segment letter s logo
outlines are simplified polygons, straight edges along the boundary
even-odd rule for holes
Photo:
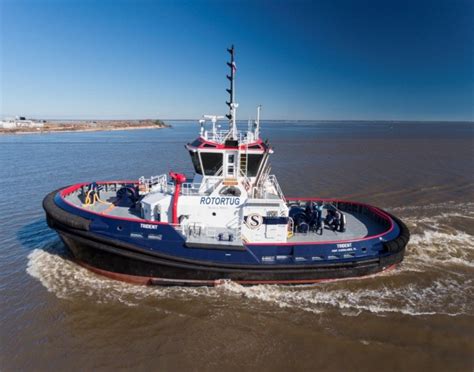
[[[263,217],[260,215],[256,213],[249,214],[246,218],[245,222],[247,226],[251,229],[256,229],[260,227],[263,222]]]

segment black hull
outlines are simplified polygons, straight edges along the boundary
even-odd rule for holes
[[[390,255],[379,258],[354,262],[325,265],[321,264],[316,267],[265,268],[223,267],[209,265],[205,266],[169,260],[124,249],[113,244],[105,244],[96,240],[73,234],[59,231],[60,236],[75,258],[79,263],[100,274],[127,281],[145,284],[178,285],[194,284],[201,285],[213,285],[224,279],[235,281],[244,284],[275,283],[297,284],[310,283],[326,280],[365,276],[374,274],[387,269],[403,261],[404,249]]]
[[[230,280],[249,285],[266,283],[297,284],[313,283],[321,281],[372,275],[392,267],[402,261],[409,236],[408,228],[394,216],[402,231],[397,239],[384,243],[385,251],[379,257],[349,262],[323,263],[308,265],[251,265],[223,265],[182,259],[144,250],[140,247],[111,238],[107,238],[88,231],[87,220],[70,214],[57,207],[51,198],[49,204],[47,196],[44,203],[49,226],[57,231],[64,243],[69,248],[77,262],[97,273],[117,279],[135,283],[151,285],[216,285],[222,280]]]

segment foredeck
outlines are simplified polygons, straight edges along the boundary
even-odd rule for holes
[[[370,217],[360,213],[351,213],[345,212],[346,220],[346,229],[344,232],[334,231],[326,226],[321,235],[315,232],[301,233],[296,233],[288,239],[288,242],[296,243],[307,242],[321,242],[353,240],[377,235],[382,233],[387,230],[383,225],[371,219]]]

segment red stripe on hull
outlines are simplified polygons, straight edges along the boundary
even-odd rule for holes
[[[75,260],[79,265],[99,275],[112,279],[133,284],[141,285],[184,286],[216,286],[221,285],[227,281],[223,279],[213,280],[172,279],[138,276],[113,272],[97,268],[78,260]],[[363,276],[331,279],[293,280],[264,280],[260,281],[256,280],[236,280],[232,282],[244,285],[263,285],[267,284],[272,285],[292,285],[313,284],[355,279],[372,277],[386,271],[390,271],[396,268],[397,264],[394,264],[389,266],[377,273]]]

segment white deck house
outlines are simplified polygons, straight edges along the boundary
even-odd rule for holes
[[[260,107],[258,107],[256,120],[244,131],[238,130],[236,122],[236,110],[238,105],[234,100],[234,79],[235,67],[232,48],[229,77],[230,87],[227,91],[230,95],[228,120],[229,124],[228,130],[218,130],[218,122],[223,116],[206,115],[200,120],[201,128],[199,136],[195,141],[186,145],[193,163],[195,174],[192,179],[169,177],[165,174],[148,179],[140,178],[140,190],[144,197],[141,202],[144,219],[180,224],[189,239],[206,242],[206,237],[214,237],[221,234],[222,238],[242,245],[242,240],[253,242],[286,242],[288,227],[288,206],[275,176],[270,174],[269,155],[273,152],[269,145],[262,141],[259,134],[260,120]],[[205,126],[207,121],[211,128]]]
[[[13,119],[5,119],[0,121],[0,128],[6,129],[27,128],[42,128],[44,127],[44,123],[39,121],[27,119],[21,116],[17,116]]]

